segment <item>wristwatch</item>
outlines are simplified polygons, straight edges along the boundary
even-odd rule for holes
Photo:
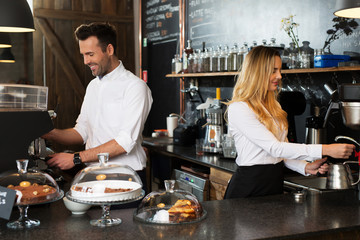
[[[74,157],[73,160],[75,166],[78,165],[80,165],[82,163],[81,158],[79,152],[75,152],[77,153],[74,153]]]

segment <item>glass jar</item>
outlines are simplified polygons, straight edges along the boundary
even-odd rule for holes
[[[176,73],[181,73],[182,71],[182,59],[181,59],[179,54],[176,54],[175,57],[175,73],[178,74]]]
[[[230,51],[229,58],[229,71],[237,71],[238,67],[238,53],[239,51],[238,46],[235,42],[234,44]]]
[[[227,59],[228,61],[227,51],[224,47],[224,49],[220,47],[219,50],[220,54],[219,52],[218,61],[218,72],[223,72],[227,71]]]
[[[195,62],[194,64],[195,58],[194,53],[190,54],[189,53],[188,62],[188,72],[191,73],[195,73],[193,72],[194,66]]]
[[[218,51],[216,49],[212,49],[211,52],[210,58],[210,62],[209,71],[212,72],[217,72],[218,66]]]
[[[202,72],[210,72],[210,56],[209,49],[205,49],[205,50],[201,55],[201,68]]]
[[[300,68],[299,53],[295,51],[294,52],[290,52],[289,55],[288,68],[291,69],[295,69]]]
[[[230,51],[228,46],[226,45],[225,44],[224,51],[225,60],[224,63],[224,70],[225,72],[230,71]]]
[[[304,44],[300,47],[300,51],[302,51],[309,55],[310,59],[310,67],[313,67],[314,65],[314,49],[309,46],[310,44],[310,42],[308,41],[303,41],[302,44]]]
[[[194,55],[193,73],[197,73],[201,72],[201,59],[200,57],[201,51],[200,49],[196,49]]]
[[[268,45],[272,46],[276,46],[276,39],[275,38],[271,38],[270,40],[270,44]]]
[[[176,57],[172,58],[171,67],[171,73],[174,74],[176,73],[175,62],[176,62],[176,58],[174,58]]]
[[[184,73],[188,73],[189,72],[188,67],[189,63],[188,59],[190,55],[191,54],[193,53],[193,49],[191,45],[191,40],[187,40],[187,46],[183,51],[183,71]]]
[[[300,69],[301,68],[310,68],[311,66],[311,57],[310,53],[303,51],[302,50],[299,56]]]
[[[248,50],[244,45],[239,51],[237,55],[237,64],[236,68],[237,70],[235,71],[238,71],[241,67],[244,61],[245,57],[248,52]]]

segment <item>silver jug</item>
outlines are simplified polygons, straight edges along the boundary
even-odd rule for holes
[[[222,144],[221,146],[223,135],[223,118],[222,109],[220,108],[210,108],[206,109],[207,122],[205,125],[206,128],[204,141],[203,146],[203,150],[206,152],[214,153],[218,153],[222,152]]]
[[[327,177],[326,188],[329,189],[348,189],[357,184],[360,182],[360,176],[359,179],[355,182],[353,182],[351,171],[348,165],[349,163],[353,163],[358,164],[358,162],[356,161],[345,161],[342,165],[341,163],[335,164],[331,164],[330,163]]]

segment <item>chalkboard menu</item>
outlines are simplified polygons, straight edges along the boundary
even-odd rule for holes
[[[172,39],[176,39],[179,35],[179,0],[148,0],[144,5],[144,11],[143,9],[144,17],[144,37],[146,37],[148,42],[159,42]]]
[[[261,45],[264,39],[269,44],[271,38],[276,38],[276,45],[283,44],[288,47],[291,39],[281,27],[281,20],[294,14],[294,22],[298,23],[297,32],[301,46],[302,41],[309,41],[312,48],[316,49],[323,48],[325,42],[328,36],[327,30],[334,29],[334,14],[336,0],[285,0],[220,0],[190,0],[186,2],[186,38],[192,40],[193,48],[201,48],[204,41],[207,47],[211,46],[226,45],[230,47],[236,42],[241,47],[245,41],[250,47],[255,40],[257,45]],[[343,54],[343,51],[349,51],[360,52],[360,27],[354,29],[352,35],[340,34],[339,38],[331,43],[331,51],[335,54]],[[360,25],[360,20],[356,20]]]

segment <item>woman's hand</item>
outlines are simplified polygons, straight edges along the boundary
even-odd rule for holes
[[[327,145],[322,145],[322,155],[325,156],[330,156],[334,158],[341,159],[348,159],[352,154],[355,148],[356,147],[352,144],[331,144]]]
[[[327,163],[323,164],[325,161],[326,163],[327,157],[320,159],[313,161],[315,162],[308,163],[305,167],[305,173],[307,174],[316,175],[317,173],[324,174],[327,172],[329,167]]]

